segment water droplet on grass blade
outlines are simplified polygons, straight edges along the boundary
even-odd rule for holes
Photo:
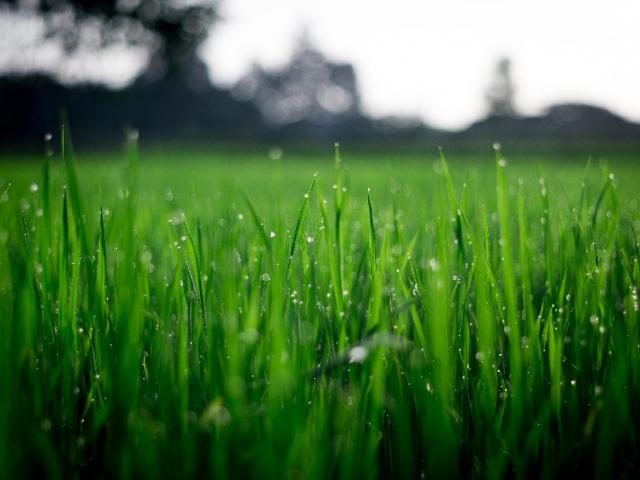
[[[216,399],[207,406],[206,410],[202,414],[200,420],[203,425],[212,424],[218,427],[226,426],[231,421],[231,416],[229,411],[222,403],[222,399]]]
[[[349,352],[349,363],[362,363],[366,358],[368,354],[368,350],[362,346],[357,346],[352,348]]]
[[[429,267],[433,272],[438,271],[440,266],[439,265],[438,261],[434,258],[431,258],[428,262]]]
[[[174,226],[180,225],[180,224],[184,223],[186,217],[183,211],[179,210],[173,213],[169,219],[169,223]]]
[[[139,136],[139,131],[134,128],[130,128],[126,130],[127,140],[130,142],[134,142],[138,140]]]
[[[273,146],[275,147],[270,148],[268,152],[268,155],[271,160],[278,160],[282,159],[283,155],[284,151],[283,153],[283,149],[277,146]]]

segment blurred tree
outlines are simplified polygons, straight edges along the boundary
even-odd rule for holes
[[[511,61],[507,58],[502,58],[497,62],[492,81],[487,91],[486,96],[490,115],[499,116],[515,116],[516,112],[514,102],[515,88],[511,76]]]
[[[352,65],[331,62],[313,46],[307,33],[303,32],[299,38],[292,57],[286,65],[277,71],[269,71],[256,64],[237,84],[234,89],[236,96],[244,100],[251,99],[262,112],[266,120],[273,124],[286,124],[303,121],[322,123],[356,117],[360,115],[360,98],[354,69]]]
[[[0,0],[0,5],[7,4],[12,8],[44,16],[47,37],[62,39],[66,51],[87,47],[94,49],[103,48],[118,42],[127,45],[145,45],[151,50],[151,59],[144,76],[155,79],[166,76],[185,75],[200,77],[207,74],[204,65],[197,56],[197,49],[208,36],[210,26],[216,18],[218,0]]]

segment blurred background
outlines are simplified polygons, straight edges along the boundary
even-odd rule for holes
[[[640,152],[640,55],[639,2],[632,0],[588,1],[457,0],[441,1],[411,0],[380,1],[376,0],[274,0],[267,2],[245,0],[0,0],[0,150],[41,150],[43,134],[57,131],[63,118],[67,118],[77,145],[98,149],[121,144],[127,130],[136,129],[143,144],[246,144],[267,146],[272,156],[282,155],[283,144],[309,148],[338,140],[360,145],[427,148],[437,145],[463,150],[498,141],[529,149],[572,149],[617,148]]]

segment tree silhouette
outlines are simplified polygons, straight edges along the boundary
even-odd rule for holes
[[[309,121],[323,123],[351,118],[360,115],[360,100],[354,67],[347,63],[333,63],[312,45],[307,33],[303,32],[299,38],[292,57],[284,67],[275,71],[269,71],[256,64],[239,82],[233,89],[240,98],[252,100],[262,112],[266,120],[273,124],[285,124],[303,121]]]
[[[153,52],[147,74],[155,78],[167,75],[182,75],[202,66],[197,56],[197,49],[208,36],[210,26],[216,18],[217,0],[12,0],[0,0],[0,5],[7,4],[13,9],[32,12],[44,17],[48,37],[62,39],[65,49],[69,51],[85,47],[86,39],[81,35],[83,31],[82,26],[89,28],[94,35],[92,48],[106,47],[112,43],[124,41],[125,45],[145,45]]]
[[[516,112],[514,102],[515,88],[511,76],[511,61],[507,58],[502,58],[497,62],[492,81],[486,93],[486,99],[490,115],[499,116],[515,116]]]

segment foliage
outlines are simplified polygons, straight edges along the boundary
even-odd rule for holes
[[[232,90],[239,99],[251,99],[260,109],[266,120],[274,125],[287,124],[304,121],[317,124],[334,123],[363,116],[360,111],[360,99],[354,67],[347,63],[332,63],[318,50],[313,46],[307,33],[303,32],[297,43],[296,49],[288,63],[277,71],[268,71],[256,63]]]
[[[15,0],[0,0],[0,4],[5,3],[28,12],[37,12],[45,17],[48,36],[62,38],[67,49],[71,50],[81,48],[98,49],[123,40],[127,44],[144,44],[154,49],[154,55],[150,68],[163,70],[149,73],[182,74],[194,67],[194,63],[201,63],[196,57],[196,49],[207,38],[210,25],[214,21],[217,4],[216,0],[195,0],[189,1],[169,0],[37,0],[26,2]]]
[[[495,69],[494,76],[486,94],[486,99],[488,106],[489,114],[496,116],[512,116],[516,115],[516,110],[514,104],[515,89],[511,74],[511,61],[507,58],[502,58],[497,63]]]

